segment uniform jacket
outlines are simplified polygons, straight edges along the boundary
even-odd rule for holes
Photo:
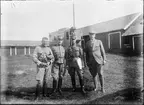
[[[103,64],[104,62],[105,59],[106,61],[106,57],[104,48],[102,43],[101,40],[94,39],[92,42],[91,40],[86,43],[86,48],[85,49],[86,55],[86,59],[87,63],[93,62],[94,59],[98,64]]]
[[[65,55],[65,50],[63,46],[57,45],[55,46],[53,46],[52,49],[55,59],[54,63],[64,63]]]
[[[77,45],[72,45],[74,46],[70,46],[67,50],[66,53],[66,57],[67,63],[70,67],[74,67],[77,66],[74,61],[75,56],[76,57],[80,57],[83,61],[83,51],[81,47]]]
[[[44,47],[41,45],[39,46],[37,46],[34,51],[33,54],[33,61],[37,64],[51,62],[51,64],[54,60],[54,57],[52,51],[50,47]],[[39,65],[38,67],[40,67]]]

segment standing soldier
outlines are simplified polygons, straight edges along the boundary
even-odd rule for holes
[[[38,99],[40,95],[40,88],[43,87],[43,95],[44,97],[47,96],[46,93],[46,89],[48,76],[48,72],[51,68],[51,65],[54,60],[54,57],[52,52],[50,48],[49,46],[48,48],[49,41],[47,37],[43,37],[42,39],[42,43],[41,45],[36,47],[33,54],[33,61],[36,63],[37,67],[37,73],[36,78],[37,82],[36,93],[36,99]]]
[[[96,75],[97,77],[97,73],[98,74],[100,82],[101,87],[101,91],[104,92],[103,83],[104,85],[103,81],[104,83],[103,76],[103,69],[102,71],[103,67],[102,69],[103,66],[106,62],[106,57],[104,48],[102,43],[101,40],[99,40],[95,39],[95,32],[91,30],[89,33],[90,41],[89,40],[86,44],[86,50],[85,48],[86,54],[86,58],[87,64],[89,68],[89,70],[93,78],[94,84],[94,88],[95,86],[94,91],[98,90],[97,89],[97,85],[96,87],[97,81],[96,77],[97,79]]]
[[[54,53],[55,60],[52,67],[52,71],[51,74],[52,72],[53,82],[53,89],[52,94],[55,94],[57,90],[59,90],[57,91],[61,94],[59,95],[62,95],[61,86],[62,88],[62,79],[64,75],[65,71],[64,73],[65,68],[64,70],[64,65],[65,51],[64,47],[62,45],[63,41],[63,37],[62,36],[58,36],[58,44],[56,46],[52,47],[53,55]]]
[[[72,45],[67,49],[66,56],[67,64],[69,68],[68,69],[68,73],[69,73],[71,77],[72,87],[73,87],[72,91],[75,92],[76,90],[75,74],[76,71],[78,75],[81,88],[81,91],[84,96],[85,92],[84,87],[83,72],[82,61],[83,56],[83,52],[81,47],[76,44],[76,36],[73,32],[73,34],[71,38],[72,43],[71,43]]]

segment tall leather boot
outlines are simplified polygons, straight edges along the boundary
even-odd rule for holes
[[[47,85],[46,81],[44,81],[43,86],[43,97],[45,97],[49,96],[47,93]]]
[[[75,78],[71,78],[72,86],[72,91],[75,92],[76,90],[76,85]]]
[[[40,87],[40,82],[38,82],[36,88],[36,95],[35,100],[38,100],[40,97],[40,91],[41,85]]]
[[[84,89],[84,80],[82,78],[78,79],[80,80],[81,91],[84,96],[86,93]]]
[[[57,80],[54,80],[53,78],[53,89],[51,95],[55,94],[56,92],[57,84]]]
[[[58,91],[60,94],[61,96],[62,94],[62,89],[61,91],[62,82],[62,78],[59,78],[58,85]]]

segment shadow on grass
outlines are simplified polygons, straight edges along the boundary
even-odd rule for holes
[[[36,87],[27,88],[25,87],[21,87],[16,89],[11,86],[10,85],[4,93],[3,91],[3,93],[5,97],[6,101],[9,101],[14,98],[21,99],[31,100],[31,101],[35,99],[35,95]],[[54,96],[50,97],[46,97],[46,98],[55,99],[65,99],[69,100],[76,99],[77,96],[80,100],[81,99],[86,98],[87,97],[87,93],[84,98],[80,92],[80,88],[76,88],[76,91],[74,92],[72,92],[72,88],[62,88],[63,95],[62,96],[58,94],[58,91],[57,94],[53,97]],[[47,94],[51,94],[52,90],[52,88],[47,88]],[[41,96],[42,94],[42,88],[41,90]],[[42,97],[41,97],[42,99],[44,98]]]
[[[111,94],[106,95],[102,97],[98,98],[94,100],[89,101],[85,103],[82,104],[101,104],[116,103],[120,103],[133,102],[142,103],[143,99],[142,93],[140,88],[126,88],[128,89],[121,90]]]

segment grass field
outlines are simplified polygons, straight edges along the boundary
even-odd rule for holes
[[[29,56],[19,56],[5,57],[1,57],[1,101],[2,103],[13,104],[19,103],[28,104],[124,104],[128,103],[135,104],[142,104],[143,101],[141,89],[143,85],[143,57],[131,57],[119,55],[111,54],[107,54],[107,59],[108,59],[107,63],[104,67],[105,92],[106,93],[102,93],[99,91],[95,91],[97,92],[92,91],[93,85],[92,77],[91,76],[87,68],[84,72],[85,89],[87,93],[86,96],[82,96],[81,93],[77,92],[71,92],[71,83],[69,74],[67,72],[66,74],[63,81],[63,87],[62,85],[64,97],[63,95],[63,97],[49,98],[51,97],[43,98],[39,101],[35,101],[34,99],[35,93],[34,95],[36,83],[35,77],[36,71],[36,66],[33,62],[31,57]],[[52,79],[49,70],[49,78],[48,91],[50,92],[52,88]],[[76,76],[78,90],[79,92],[79,83],[77,75]]]

